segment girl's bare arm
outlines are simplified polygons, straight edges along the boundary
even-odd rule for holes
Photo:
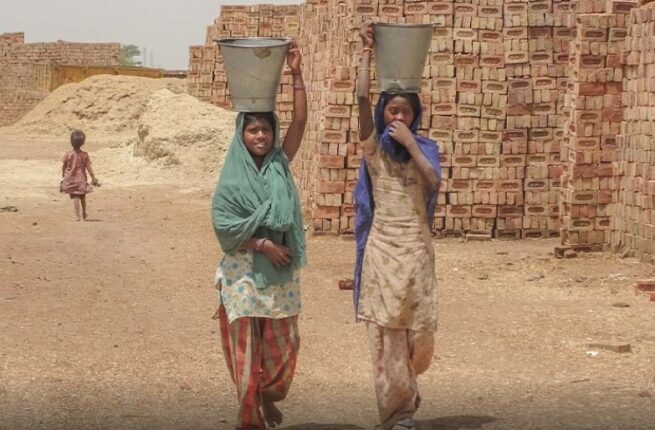
[[[307,120],[307,102],[306,91],[302,75],[301,64],[301,57],[299,49],[296,43],[292,41],[287,59],[287,62],[291,70],[293,79],[293,118],[285,136],[283,146],[283,150],[289,160],[293,160],[301,144]]]
[[[374,131],[374,121],[373,123],[370,95],[370,59],[372,50],[374,45],[373,28],[372,23],[369,22],[362,27],[360,34],[363,44],[363,49],[358,72],[357,85],[357,97],[359,109],[359,140],[363,141],[369,138]]]

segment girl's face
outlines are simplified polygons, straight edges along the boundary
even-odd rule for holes
[[[387,103],[384,109],[384,119],[385,125],[387,125],[394,121],[399,121],[405,124],[409,128],[411,127],[415,114],[411,105],[408,100],[403,97],[396,96]]]
[[[271,149],[274,142],[272,126],[267,121],[260,119],[256,119],[247,123],[243,132],[243,140],[248,150],[253,156],[260,157],[264,157]]]

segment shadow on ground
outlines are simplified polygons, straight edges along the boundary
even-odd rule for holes
[[[326,424],[306,423],[308,424],[293,425],[295,426],[285,427],[279,430],[364,430],[364,428],[359,426],[344,424]]]
[[[498,420],[497,418],[486,416],[451,416],[447,417],[441,417],[426,421],[417,421],[417,430],[453,430],[476,429],[481,429],[484,424],[487,424]]]

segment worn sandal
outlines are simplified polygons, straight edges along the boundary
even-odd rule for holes
[[[402,419],[394,424],[391,430],[414,430],[416,429],[414,420],[410,417]]]

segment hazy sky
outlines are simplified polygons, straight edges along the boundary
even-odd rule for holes
[[[298,4],[297,0],[264,0],[260,1],[246,0],[17,0],[1,8],[0,19],[0,33],[11,32],[24,32],[28,43],[35,42],[63,40],[77,42],[116,42],[144,47],[154,55],[154,66],[172,69],[186,69],[188,65],[188,46],[204,44],[206,29],[218,15],[221,4]],[[150,64],[150,53],[146,61]]]

